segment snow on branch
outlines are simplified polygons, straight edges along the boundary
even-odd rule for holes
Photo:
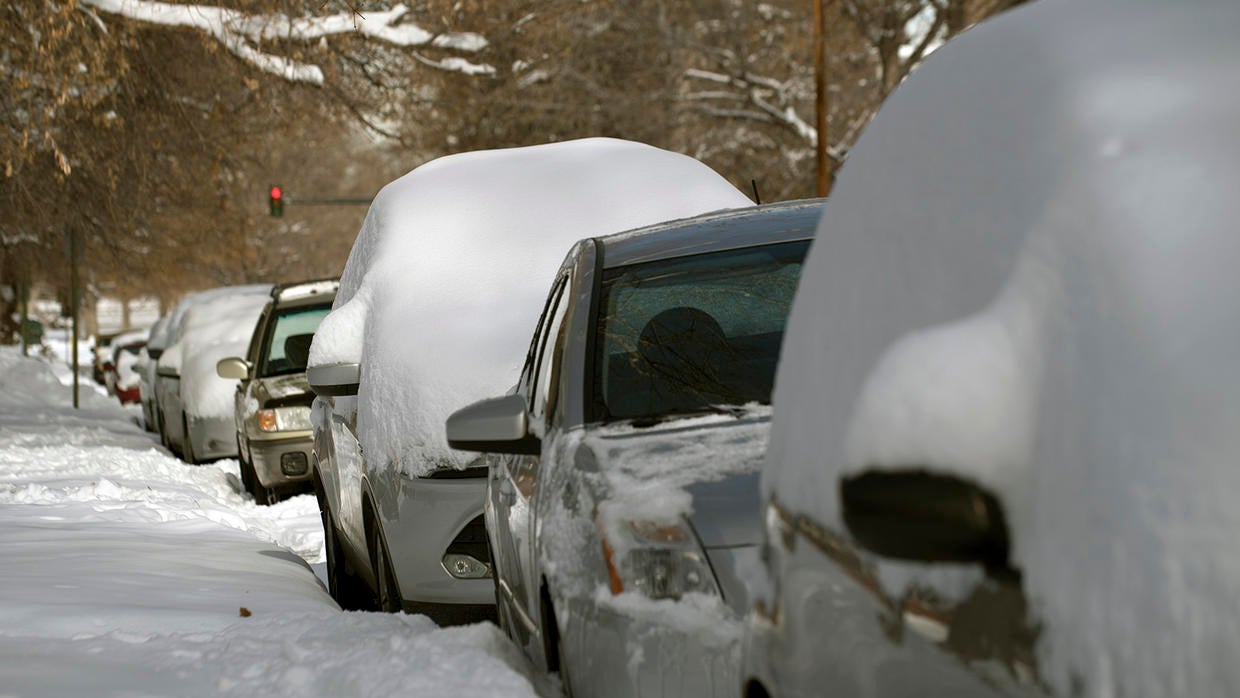
[[[401,47],[418,47],[426,46],[475,53],[489,45],[483,36],[471,32],[435,34],[415,24],[403,21],[410,11],[406,5],[398,5],[389,10],[364,14],[342,13],[317,17],[291,18],[282,14],[250,15],[234,9],[205,5],[186,5],[144,0],[80,0],[83,4],[107,13],[139,21],[167,26],[192,27],[206,32],[236,56],[262,70],[292,82],[305,82],[321,85],[325,79],[319,66],[264,52],[256,45],[264,41],[290,40],[307,42],[333,36],[353,33]],[[418,57],[420,61],[435,68],[469,74],[491,74],[495,69],[456,58],[433,61]]]
[[[737,89],[736,93],[722,93],[718,91],[692,92],[687,98],[698,101],[717,100],[729,94],[735,99],[747,102],[753,109],[723,109],[706,104],[700,105],[698,110],[711,116],[746,119],[781,125],[790,129],[809,145],[817,145],[817,130],[799,115],[792,104],[791,84],[748,72],[733,75],[698,69],[685,70],[686,78],[724,85]]]

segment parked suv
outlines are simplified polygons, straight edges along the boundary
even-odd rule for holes
[[[306,365],[313,334],[324,317],[330,312],[339,284],[335,278],[284,284],[275,287],[255,329],[245,357],[231,357],[220,360],[216,368],[220,377],[240,379],[235,396],[234,417],[242,483],[259,504],[271,504],[292,493],[311,490],[309,461],[313,440],[310,422],[310,409],[314,396],[306,381]]]

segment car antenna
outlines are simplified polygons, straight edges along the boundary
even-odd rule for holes
[[[751,184],[753,191],[755,200],[758,205],[762,203],[757,184],[755,179],[751,179]]]

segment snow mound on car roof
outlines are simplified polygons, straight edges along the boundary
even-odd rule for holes
[[[181,389],[186,413],[191,417],[227,417],[233,414],[233,396],[238,380],[218,377],[215,366],[220,359],[244,355],[260,315],[270,296],[270,286],[245,287],[231,294],[216,296],[196,304],[187,312],[184,321],[184,333],[179,343],[182,354]]]
[[[1240,169],[1240,48],[1232,30],[1240,24],[1240,4],[1043,0],[964,34],[936,53],[893,95],[851,153],[822,221],[790,316],[777,382],[764,488],[794,509],[840,532],[839,477],[865,470],[921,468],[965,478],[995,491],[1006,509],[1016,564],[1038,624],[1038,670],[1058,694],[1149,696],[1235,695],[1240,684],[1240,557],[1236,555],[1240,492],[1240,315],[1236,313]],[[946,598],[959,594],[919,579]]]
[[[609,139],[588,139],[540,146],[458,154],[430,161],[383,188],[372,204],[345,267],[334,307],[316,333],[309,364],[362,363],[358,428],[364,450],[374,463],[398,463],[403,473],[425,473],[437,465],[463,467],[474,455],[447,449],[443,424],[450,411],[480,399],[501,394],[514,384],[556,270],[576,240],[712,211],[753,205],[717,173],[692,158],[641,144]]]

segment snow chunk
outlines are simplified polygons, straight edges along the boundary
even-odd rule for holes
[[[442,428],[447,415],[460,406],[505,392],[515,381],[555,271],[576,240],[712,211],[753,205],[719,175],[692,158],[639,144],[609,139],[588,139],[547,145],[454,155],[431,161],[386,186],[374,199],[347,262],[333,309],[316,333],[309,364],[359,363],[363,366],[359,396],[358,432],[365,452],[414,476],[440,466],[464,467],[474,456],[448,449]]]

